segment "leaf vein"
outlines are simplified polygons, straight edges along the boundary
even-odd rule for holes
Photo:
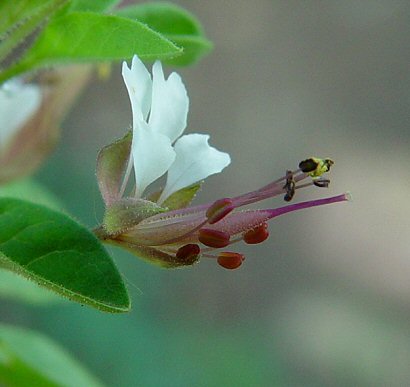
[[[43,254],[33,259],[28,263],[25,265],[21,265],[24,266],[27,268],[34,264],[38,261],[40,261],[49,257],[50,255],[55,254],[73,253],[82,256],[86,256],[86,254],[78,250],[72,249],[69,249],[65,250],[54,250],[49,252],[45,254]]]
[[[26,225],[15,233],[9,238],[4,240],[0,243],[0,246],[3,245],[8,242],[14,240],[18,240],[17,238],[19,235],[20,234],[29,229],[32,227],[35,227],[42,224],[48,224],[46,223],[55,224],[57,223],[55,221],[51,221],[47,220],[49,221],[42,221],[37,223]],[[21,242],[23,241],[18,241]]]

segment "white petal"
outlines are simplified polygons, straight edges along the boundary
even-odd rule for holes
[[[149,124],[152,129],[169,137],[173,143],[182,133],[186,127],[189,105],[189,101],[185,87],[180,77],[177,73],[173,73],[165,80],[162,68],[161,62],[156,61],[153,66],[153,76],[152,99],[151,111],[149,120]]]
[[[130,69],[125,61],[123,62],[122,71],[122,75],[128,91],[131,103],[133,115],[133,125],[135,125],[136,120],[142,117],[145,121],[150,111],[152,87],[151,75],[138,57],[139,56],[134,55]]]
[[[208,145],[209,135],[193,134],[182,136],[175,144],[174,148],[176,153],[176,159],[168,171],[167,181],[164,189],[158,202],[160,203],[173,193],[183,188],[191,185],[213,174],[221,172],[224,168],[230,164],[230,156],[226,153],[220,151]]]
[[[136,181],[136,196],[140,198],[146,187],[166,172],[174,161],[176,156],[169,138],[159,133],[153,132],[144,121],[140,120],[134,128],[133,132],[132,151]]]
[[[0,148],[4,147],[14,134],[40,107],[42,97],[40,87],[33,84],[24,84],[18,80],[13,80],[4,84],[0,89]]]

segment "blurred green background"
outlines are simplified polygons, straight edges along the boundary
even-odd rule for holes
[[[407,386],[410,379],[410,313],[409,200],[410,84],[410,4],[407,0],[283,1],[184,1],[174,1],[194,13],[202,22],[216,49],[196,66],[178,70],[186,84],[191,101],[188,132],[210,133],[212,145],[231,154],[233,162],[222,174],[209,178],[196,201],[205,202],[255,189],[280,176],[304,158],[313,155],[332,157],[336,162],[329,191],[298,191],[297,201],[351,190],[355,201],[291,214],[270,223],[271,237],[263,245],[240,247],[247,258],[240,270],[227,271],[205,258],[199,265],[183,270],[161,270],[114,248],[109,248],[128,284],[133,301],[133,311],[125,315],[109,315],[67,302],[52,306],[34,307],[1,301],[2,321],[41,331],[61,343],[108,386]],[[122,135],[131,124],[131,111],[126,90],[116,65],[109,81],[94,80],[65,120],[61,145],[35,177],[61,198],[70,212],[85,225],[95,226],[102,217],[102,205],[95,179],[95,160],[98,149]],[[283,204],[279,199],[262,203],[266,208]]]

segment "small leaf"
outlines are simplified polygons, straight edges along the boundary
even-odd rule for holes
[[[6,385],[10,387],[33,386],[44,387],[56,387],[60,386],[71,387],[85,386],[90,387],[102,387],[101,383],[68,353],[56,343],[43,335],[33,331],[12,327],[4,324],[0,324],[0,381],[1,385]]]
[[[35,204],[15,199],[0,198],[0,266],[24,276],[51,290],[56,292],[74,301],[94,307],[103,311],[114,312],[125,312],[129,310],[130,304],[127,292],[121,277],[107,252],[93,234],[70,218],[65,215]]]
[[[12,51],[16,47],[23,42],[23,40],[44,23],[46,19],[56,12],[56,11],[69,1],[67,0],[15,0],[13,1],[6,1],[0,2],[0,60],[6,58]]]
[[[162,205],[164,207],[170,210],[173,210],[187,207],[192,201],[195,197],[198,191],[201,187],[203,182],[199,182],[188,187],[182,189],[174,193],[167,198]]]
[[[165,63],[177,65],[187,65],[195,62],[208,53],[212,48],[212,44],[205,36],[202,27],[197,19],[190,13],[184,9],[170,3],[145,3],[147,4],[133,5],[119,9],[116,14],[143,22],[153,29],[159,32],[184,50],[183,54],[174,58],[164,58]]]
[[[140,22],[112,15],[105,15],[86,12],[73,12],[54,18],[41,33],[37,40],[22,59],[14,68],[8,70],[8,73],[20,73],[35,68],[70,62],[99,62],[129,59],[135,54],[144,59],[164,59],[179,55],[183,51],[169,40]]]

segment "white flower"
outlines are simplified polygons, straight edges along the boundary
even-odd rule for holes
[[[166,184],[157,203],[161,203],[169,196],[182,188],[187,187],[213,174],[221,172],[230,162],[230,156],[226,153],[219,151],[208,144],[209,135],[191,134],[181,136],[186,126],[189,102],[185,87],[179,75],[173,72],[166,80],[163,73],[161,62],[157,61],[153,64],[152,77],[139,58],[135,55],[130,69],[124,61],[122,69],[122,74],[130,97],[133,117],[133,136],[131,153],[135,172],[136,184],[136,196],[140,198],[147,186],[167,172],[168,172]]]
[[[41,100],[41,91],[38,86],[31,84],[24,84],[20,79],[13,79],[0,86],[0,151],[4,149],[13,136],[32,115],[37,111],[40,106]]]
[[[153,77],[135,55],[130,69],[124,61],[122,73],[131,101],[133,117],[133,136],[127,133],[124,137],[105,147],[99,152],[97,163],[97,175],[99,187],[106,206],[103,223],[93,231],[100,240],[126,248],[137,256],[164,267],[171,268],[193,265],[202,257],[210,258],[226,269],[237,269],[245,259],[243,254],[229,250],[225,251],[219,250],[241,241],[251,245],[264,242],[269,237],[268,220],[293,211],[349,200],[349,195],[345,194],[267,209],[253,210],[240,208],[279,195],[284,195],[284,200],[288,202],[293,198],[297,189],[310,186],[327,187],[330,180],[320,178],[333,164],[332,160],[313,157],[301,162],[297,170],[287,170],[285,175],[260,188],[235,197],[223,197],[211,203],[189,206],[199,186],[182,189],[221,171],[230,163],[229,155],[209,146],[209,136],[201,134],[182,135],[186,125],[189,102],[185,88],[179,76],[174,72],[165,80],[160,61],[153,64]],[[157,201],[155,194],[142,196],[148,185],[167,172],[167,182]],[[136,197],[123,196],[133,164],[134,165],[136,184]],[[175,191],[179,193],[164,203]],[[309,177],[313,179],[307,183],[302,181]]]

